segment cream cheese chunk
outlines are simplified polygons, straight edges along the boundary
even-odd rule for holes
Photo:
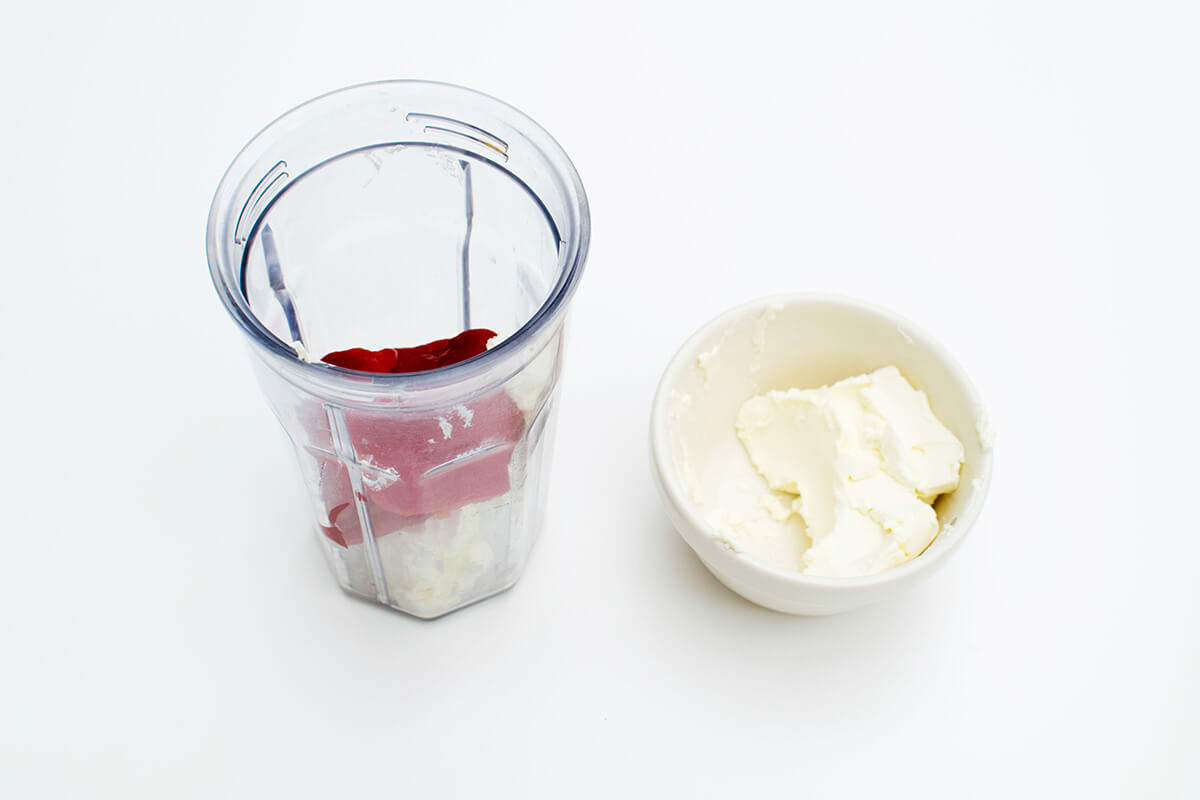
[[[803,520],[809,545],[796,563],[775,565],[814,575],[841,577],[869,575],[894,567],[920,554],[935,539],[940,525],[931,504],[939,495],[957,488],[964,450],[960,441],[932,413],[925,393],[915,390],[895,367],[885,367],[869,374],[856,376],[819,389],[771,391],[744,402],[734,425],[753,465],[772,491],[763,501],[773,521],[794,527],[794,516]]]

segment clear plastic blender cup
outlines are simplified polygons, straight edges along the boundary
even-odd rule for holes
[[[589,206],[577,172],[558,144],[532,120],[498,100],[460,87],[414,80],[358,85],[319,97],[276,119],[241,151],[219,185],[208,221],[207,248],[211,274],[220,297],[250,344],[255,371],[271,408],[292,441],[304,477],[319,541],[343,589],[420,617],[435,617],[502,591],[517,581],[540,530],[545,504],[564,316],[585,264],[590,234]],[[487,328],[499,334],[486,353],[430,372],[373,374],[320,363],[322,355],[352,348],[412,347],[474,328]]]

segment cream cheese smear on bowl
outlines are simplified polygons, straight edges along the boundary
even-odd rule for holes
[[[750,398],[740,407],[734,427],[761,481],[757,487],[743,483],[726,501],[710,506],[709,520],[729,547],[773,566],[818,576],[849,577],[876,574],[918,556],[939,533],[939,523],[932,505],[939,495],[957,489],[964,453],[963,445],[931,411],[926,394],[913,388],[895,366],[890,366],[816,389],[773,390]]]

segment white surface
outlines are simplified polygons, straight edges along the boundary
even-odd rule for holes
[[[0,34],[5,103],[0,166],[0,368],[5,376],[0,597],[0,795],[15,797],[368,796],[673,796],[853,795],[1196,797],[1200,782],[1191,760],[1200,745],[1196,494],[1198,293],[1200,6],[1179,3],[827,3],[778,16],[784,4],[689,5],[317,4],[23,4],[8,10]],[[298,476],[207,277],[202,235],[211,192],[238,148],[271,117],[317,93],[356,81],[399,75],[461,82],[505,98],[543,123],[573,156],[593,201],[595,246],[574,310],[547,530],[524,579],[508,594],[431,624],[346,598],[326,573],[303,511]],[[974,533],[947,567],[896,605],[816,621],[761,611],[718,585],[672,532],[651,486],[645,436],[650,397],[662,366],[690,330],[737,300],[795,289],[852,293],[911,317],[948,345],[972,375],[999,428],[994,488]]]

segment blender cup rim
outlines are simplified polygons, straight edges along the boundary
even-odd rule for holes
[[[474,377],[517,350],[558,317],[576,288],[586,263],[590,239],[590,211],[586,193],[574,165],[561,146],[542,126],[514,106],[485,93],[453,83],[414,79],[391,79],[360,83],[326,92],[294,107],[269,122],[242,147],[222,177],[211,204],[207,227],[206,246],[211,278],[227,312],[256,345],[300,368],[316,380],[353,381],[357,387],[364,376],[370,375],[373,384],[381,388],[421,389],[431,388]],[[369,373],[302,358],[296,350],[265,327],[252,311],[240,285],[241,259],[235,264],[230,263],[220,237],[222,219],[235,212],[234,191],[256,158],[271,146],[273,134],[307,114],[315,112],[330,99],[375,87],[431,87],[491,105],[515,128],[542,157],[564,193],[567,208],[566,225],[561,226],[567,256],[555,284],[546,299],[522,326],[484,353],[455,364],[415,373]],[[326,162],[322,162],[295,175],[289,184]],[[491,162],[506,171],[504,164]]]

